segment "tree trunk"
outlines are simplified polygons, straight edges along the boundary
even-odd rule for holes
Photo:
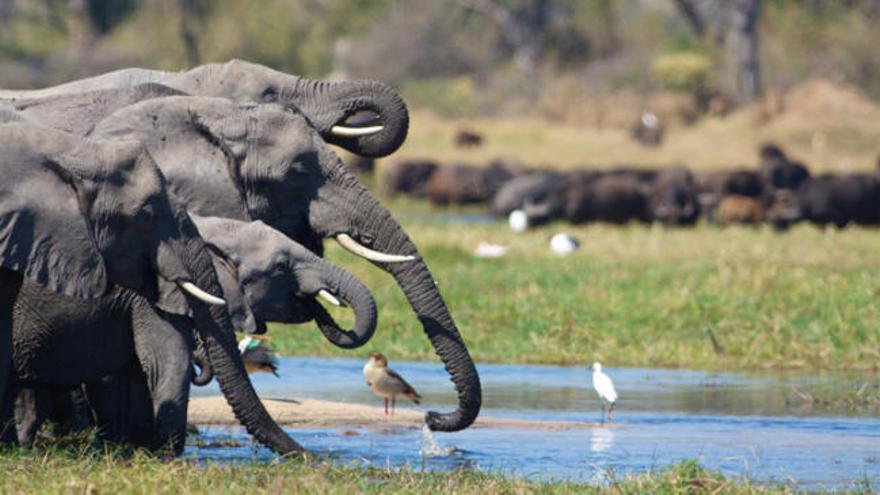
[[[760,8],[760,0],[733,0],[731,4],[730,26],[726,38],[728,65],[732,70],[735,76],[737,97],[743,103],[752,101],[760,95],[760,70],[758,56],[758,31],[757,26]]]

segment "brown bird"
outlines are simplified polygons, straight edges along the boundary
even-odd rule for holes
[[[397,373],[388,367],[387,358],[380,353],[376,352],[371,354],[370,358],[364,367],[364,374],[367,384],[374,393],[379,396],[384,398],[385,414],[389,414],[388,406],[390,398],[391,404],[391,414],[394,414],[396,399],[396,395],[404,395],[409,398],[416,404],[420,403],[421,396]]]

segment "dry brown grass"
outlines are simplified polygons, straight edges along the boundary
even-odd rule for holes
[[[616,114],[614,108],[605,108],[607,125],[598,126],[594,118],[566,117],[566,122],[552,122],[536,115],[501,119],[445,119],[424,111],[413,110],[410,136],[402,149],[378,166],[385,166],[391,161],[408,158],[432,157],[443,162],[463,161],[481,164],[497,157],[515,158],[531,165],[565,169],[583,165],[601,167],[619,164],[654,166],[676,163],[684,164],[697,170],[756,165],[758,146],[769,141],[777,142],[795,158],[804,161],[813,171],[841,171],[873,169],[880,154],[880,105],[854,87],[819,80],[802,83],[783,94],[775,106],[763,101],[740,109],[723,118],[703,118],[691,126],[677,125],[670,128],[662,145],[656,148],[643,148],[630,138],[627,130],[620,125],[623,119],[632,119],[632,104],[621,104]],[[453,136],[459,128],[476,129],[486,137],[482,147],[463,149],[454,147]],[[589,105],[589,99],[575,98],[570,106]],[[578,114],[574,107],[568,114]]]

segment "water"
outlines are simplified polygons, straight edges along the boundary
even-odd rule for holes
[[[665,466],[686,459],[698,459],[703,465],[733,477],[745,476],[756,482],[791,482],[804,489],[851,488],[866,481],[880,488],[880,420],[874,411],[808,407],[795,398],[795,391],[834,386],[854,389],[867,380],[876,383],[878,377],[846,373],[821,377],[778,373],[755,374],[607,368],[621,397],[615,412],[615,428],[556,431],[531,429],[475,428],[456,433],[434,433],[392,425],[369,428],[322,428],[290,430],[291,435],[311,451],[330,454],[341,461],[380,466],[408,466],[418,469],[479,469],[542,480],[602,481]],[[515,365],[479,365],[484,393],[483,417],[491,417],[590,422],[600,421],[600,405],[591,385],[591,373],[585,368]],[[263,373],[252,378],[261,397],[286,399],[308,397],[381,406],[382,402],[366,388],[361,374],[364,359],[282,358],[280,379]],[[411,382],[424,397],[422,410],[451,410],[457,400],[443,368],[436,364],[395,362],[391,365]],[[253,447],[242,431],[207,429],[203,441],[234,440],[241,446],[188,447],[188,454],[199,458],[238,461],[273,458],[267,450]],[[193,391],[198,395],[219,393],[215,386]]]

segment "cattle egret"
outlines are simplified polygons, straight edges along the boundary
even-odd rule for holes
[[[618,397],[612,381],[609,376],[602,371],[602,365],[598,362],[594,362],[592,366],[593,372],[592,380],[594,388],[602,401],[602,421],[605,422],[605,412],[606,404],[608,407],[608,414],[607,418],[609,422],[613,420],[613,412],[614,406]]]
[[[509,248],[501,245],[484,242],[480,242],[475,251],[475,256],[482,258],[497,258],[506,255]]]
[[[528,227],[528,219],[527,215],[522,209],[517,209],[512,211],[509,215],[508,221],[510,229],[517,233],[525,231]]]
[[[259,341],[251,336],[247,336],[239,342],[239,350],[242,356],[247,373],[261,372],[267,372],[279,377],[277,372],[278,366],[277,358],[274,352]]]
[[[419,404],[421,397],[400,375],[387,366],[387,358],[380,353],[376,352],[371,354],[370,358],[364,367],[363,371],[367,384],[374,393],[384,399],[385,411],[385,415],[389,414],[388,404],[390,398],[391,406],[391,413],[393,416],[395,407],[397,395],[404,395],[412,400],[414,403]]]
[[[558,255],[562,256],[570,254],[579,248],[580,243],[576,239],[569,235],[564,233],[560,233],[551,237],[550,242],[551,250]]]

